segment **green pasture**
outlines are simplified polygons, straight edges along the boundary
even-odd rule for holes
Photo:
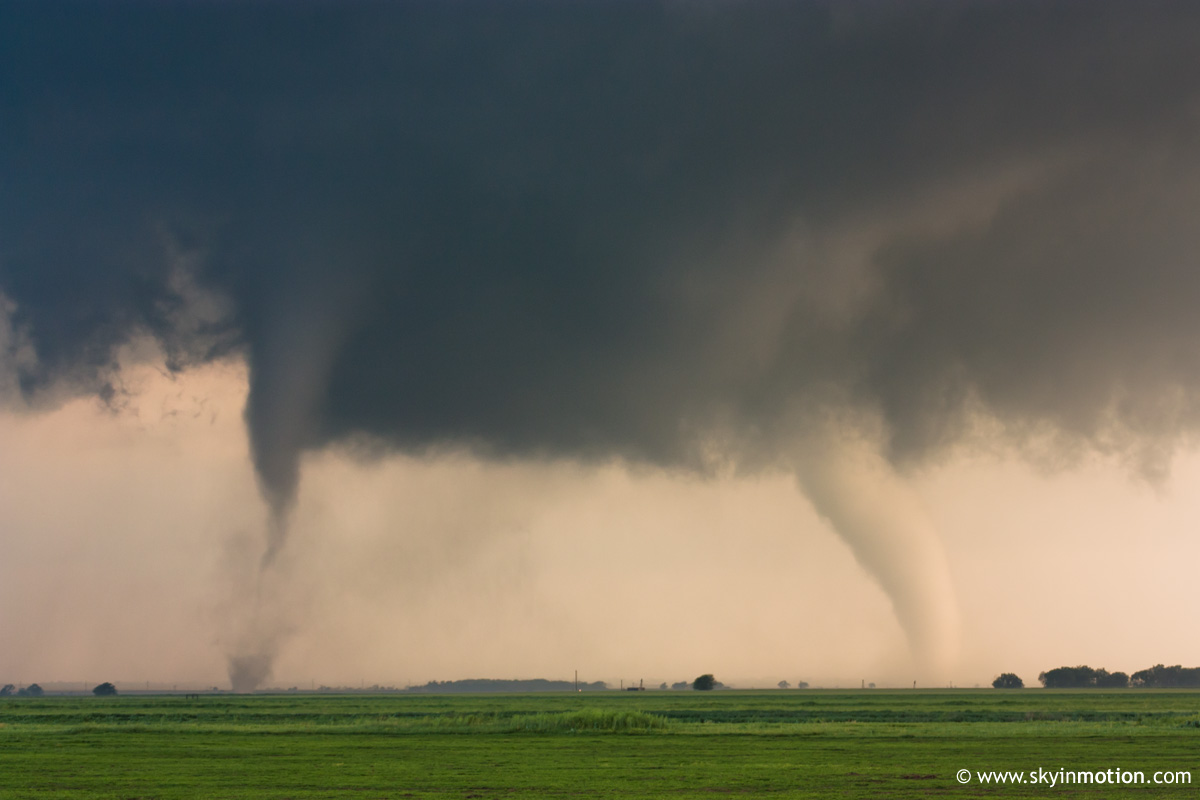
[[[322,695],[50,697],[0,699],[0,798],[675,798],[732,795],[755,797],[1184,797],[1200,791],[1200,691],[1053,691],[1043,690],[839,691],[779,691],[665,691],[503,695]],[[1047,770],[1195,771],[1192,785],[984,785],[974,772]],[[960,768],[973,772],[967,785],[955,779]]]

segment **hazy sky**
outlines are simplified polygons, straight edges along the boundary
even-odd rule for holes
[[[678,681],[708,670],[732,682],[975,682],[1077,662],[1125,670],[1200,659],[1183,634],[1199,603],[1184,571],[1194,561],[1200,418],[1200,72],[1200,8],[1178,3],[1034,2],[883,3],[226,3],[0,4],[0,622],[0,680],[98,679],[254,685],[526,676]]]
[[[432,460],[397,456],[365,463],[335,451],[309,457],[289,544],[281,560],[294,627],[283,642],[272,685],[403,683],[482,676],[552,676],[675,682],[709,670],[732,683],[772,685],[780,679],[846,686],[864,679],[901,686],[917,677],[888,599],[786,475],[699,480],[682,474],[524,461],[496,464],[456,454]],[[186,372],[171,381],[146,368],[128,379],[138,396],[118,414],[85,398],[48,413],[0,416],[0,489],[5,557],[0,559],[1,671],[8,681],[109,680],[227,685],[226,662],[261,556],[265,511],[256,491],[241,412],[246,387],[244,367],[222,364]],[[962,622],[962,657],[945,679],[969,686],[1013,669],[1030,681],[1051,665],[1083,662],[1132,671],[1158,662],[1200,664],[1192,623],[1200,607],[1191,573],[1200,554],[1199,456],[1179,458],[1168,482],[1157,491],[1110,464],[1093,463],[1046,476],[1008,457],[960,458],[921,473],[913,482],[942,535]]]

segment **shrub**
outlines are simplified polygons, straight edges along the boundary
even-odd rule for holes
[[[992,684],[993,688],[1000,689],[1018,689],[1025,688],[1022,679],[1014,673],[1003,673],[994,680]]]

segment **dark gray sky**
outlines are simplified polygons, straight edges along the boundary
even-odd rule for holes
[[[1200,423],[1200,228],[1194,224],[1200,201],[1200,7],[1180,2],[1013,2],[819,3],[0,3],[0,290],[9,302],[6,368],[16,401],[47,409],[80,393],[122,403],[117,346],[149,333],[177,371],[232,357],[248,364],[247,432],[260,484],[280,520],[295,501],[303,454],[349,439],[409,455],[463,448],[485,458],[608,460],[690,470],[788,468],[840,530],[848,483],[822,487],[809,455],[864,436],[889,465],[905,468],[947,457],[952,445],[1002,441],[1056,464],[1097,450],[1158,481]],[[906,619],[904,592],[889,583],[885,557],[842,530]]]
[[[3,4],[0,281],[38,355],[21,376],[31,391],[62,375],[95,389],[116,344],[141,327],[163,336],[179,358],[204,359],[191,327],[174,324],[170,247],[199,253],[195,279],[231,298],[230,335],[218,342],[245,350],[252,364],[251,424],[267,481],[286,482],[287,448],[363,431],[411,448],[454,439],[501,452],[624,455],[666,463],[694,461],[698,438],[718,423],[742,440],[770,430],[788,404],[832,395],[883,413],[893,454],[920,453],[956,435],[971,401],[1017,427],[1041,423],[1091,438],[1118,426],[1152,438],[1192,426],[1199,273],[1193,257],[1198,82],[1191,60],[1200,31],[1200,12],[1184,3],[647,4],[593,3],[238,4]],[[883,227],[859,266],[869,287],[831,301],[820,245],[866,217]],[[739,357],[734,305],[761,302],[765,284],[785,292],[759,358]],[[304,431],[272,431],[269,418],[292,396]],[[312,386],[294,393],[288,348],[301,348]],[[955,218],[972,194],[986,196],[983,222]],[[1183,402],[1163,407],[1163,394],[1179,389]]]

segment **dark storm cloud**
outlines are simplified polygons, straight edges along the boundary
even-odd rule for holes
[[[778,3],[8,4],[0,8],[0,286],[16,307],[11,323],[37,350],[20,368],[29,395],[64,377],[83,391],[103,385],[114,346],[140,330],[160,336],[179,365],[242,348],[252,368],[248,419],[259,472],[276,506],[294,493],[299,452],[337,438],[364,433],[405,449],[464,444],[488,454],[626,458],[701,467],[714,456],[773,460],[793,419],[835,404],[882,414],[893,458],[919,457],[961,437],[973,412],[989,412],[1019,436],[1048,430],[1069,439],[1153,454],[1195,426],[1200,333],[1197,207],[1200,9],[1185,3]],[[180,324],[179,252],[199,284],[229,298],[223,337]]]

